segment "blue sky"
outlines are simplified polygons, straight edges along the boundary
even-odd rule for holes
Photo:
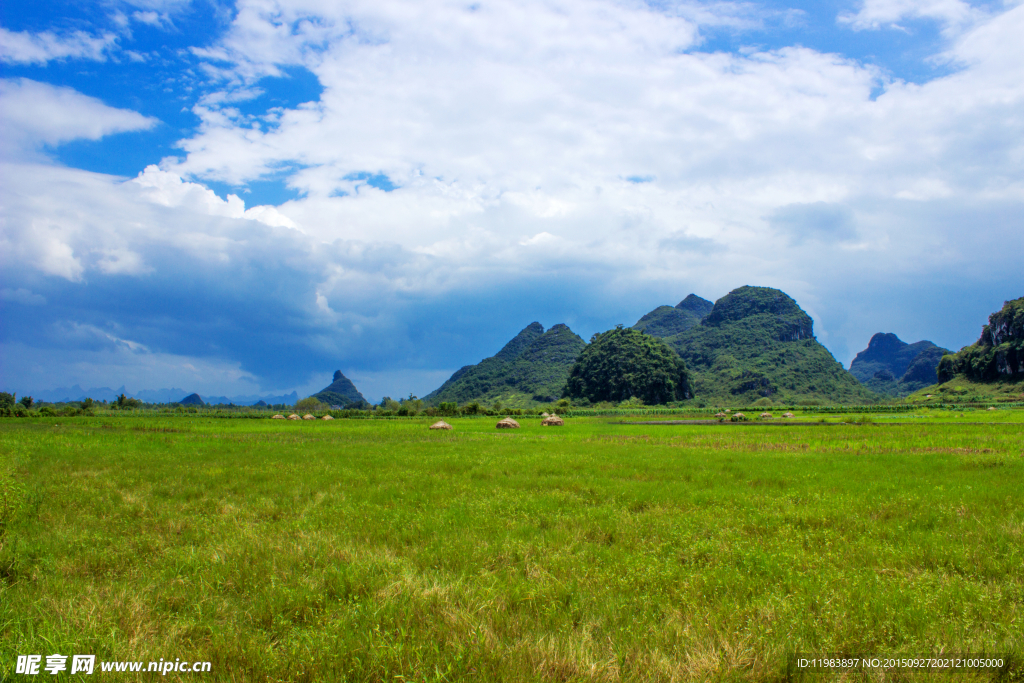
[[[1024,5],[954,0],[859,0],[836,2],[621,2],[590,0],[491,2],[108,0],[102,3],[4,3],[0,15],[0,308],[0,388],[22,394],[71,385],[153,389],[173,386],[215,395],[316,391],[340,368],[371,398],[426,394],[463,364],[478,362],[531,321],[566,323],[584,338],[694,293],[713,300],[744,284],[780,287],[814,316],[817,336],[845,366],[878,330],[958,348],[975,340],[987,315],[1021,292],[1024,219]]]

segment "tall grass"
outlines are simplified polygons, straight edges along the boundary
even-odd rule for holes
[[[949,418],[901,425],[809,426],[793,429],[629,425],[582,418],[552,429],[527,420],[519,430],[497,432],[492,420],[450,418],[454,432],[430,432],[427,420],[303,422],[178,418],[155,419],[77,418],[0,422],[0,470],[10,503],[0,565],[0,677],[11,676],[16,654],[96,654],[99,659],[155,660],[179,657],[214,662],[204,680],[249,681],[619,681],[790,680],[793,652],[854,652],[887,655],[961,652],[1021,654],[1024,617],[1024,464],[1020,424],[962,425]],[[910,672],[892,680],[927,680]]]

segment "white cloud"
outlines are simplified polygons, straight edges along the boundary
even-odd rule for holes
[[[928,19],[936,21],[943,25],[945,30],[950,33],[978,20],[983,16],[981,12],[962,0],[862,0],[860,8],[856,13],[844,13],[839,16],[839,23],[850,25],[854,30],[877,29],[884,27],[902,28],[898,22],[910,19]]]
[[[8,157],[29,153],[41,145],[55,145],[75,139],[88,139],[95,140],[107,135],[124,132],[147,130],[158,124],[158,120],[130,110],[112,108],[98,100],[66,87],[58,87],[24,78],[16,79],[0,79],[0,100],[4,127],[3,150]]]
[[[34,293],[29,290],[22,288],[11,289],[9,288],[0,289],[0,301],[6,301],[31,306],[46,305],[46,300],[44,296]]]
[[[65,35],[58,35],[50,31],[38,33],[22,32],[13,32],[0,27],[0,61],[18,64],[45,64],[50,61],[69,58],[105,61],[108,52],[116,46],[117,38],[115,34],[107,32],[97,36],[78,31]]]

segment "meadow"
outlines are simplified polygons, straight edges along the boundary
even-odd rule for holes
[[[450,418],[452,432],[428,431],[429,419],[303,421],[214,419],[199,416],[0,419],[0,680],[39,680],[13,672],[18,654],[95,654],[98,660],[190,660],[212,662],[209,674],[169,674],[171,680],[242,681],[938,681],[937,675],[904,670],[809,674],[794,667],[795,654],[854,653],[881,657],[963,653],[995,655],[1007,660],[1002,672],[940,674],[941,680],[1024,680],[1024,411],[932,411],[857,416],[798,414],[803,426],[631,424],[623,417],[570,417],[561,429],[524,417],[520,430],[496,431],[494,418]],[[98,679],[153,681],[155,673],[97,673]],[[46,680],[92,680],[63,672]]]

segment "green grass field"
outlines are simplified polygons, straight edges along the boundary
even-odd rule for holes
[[[93,654],[100,660],[209,660],[210,674],[169,674],[168,680],[243,681],[547,681],[1024,680],[1024,411],[922,411],[918,414],[875,415],[867,424],[841,425],[842,415],[798,415],[804,426],[614,424],[622,418],[571,418],[563,428],[547,428],[528,418],[520,430],[497,431],[494,418],[450,419],[454,432],[429,432],[427,419],[294,421],[116,417],[0,420],[0,680],[73,680],[62,675],[18,676],[13,665],[20,654]],[[943,653],[999,654],[1016,662],[1002,675],[871,673],[814,677],[793,671],[793,653],[891,656]],[[95,673],[97,679],[155,681],[155,674]]]

